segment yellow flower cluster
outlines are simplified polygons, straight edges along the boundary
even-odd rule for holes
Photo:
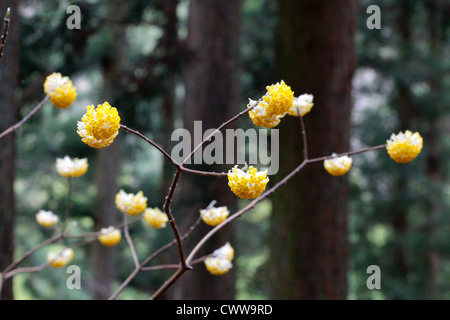
[[[47,77],[44,83],[44,91],[49,97],[50,95],[50,100],[56,107],[64,109],[70,106],[75,100],[77,96],[76,89],[69,77],[65,76],[64,77],[59,73],[53,73]]]
[[[49,211],[41,210],[36,214],[36,219],[39,225],[40,225],[43,227],[47,228],[51,227],[56,224],[59,220],[58,216],[56,216],[53,212]]]
[[[112,247],[118,244],[121,240],[121,234],[120,230],[117,229],[112,226],[111,226],[107,228],[102,228],[100,231],[100,236],[99,234],[98,239],[102,245],[109,247]]]
[[[59,268],[63,267],[72,261],[74,254],[73,250],[70,248],[64,248],[63,250],[58,253],[53,252],[49,252],[47,255],[47,261],[50,265],[51,266],[55,268]]]
[[[113,107],[107,102],[100,105],[95,109],[93,105],[87,107],[87,112],[83,115],[82,120],[77,122],[77,132],[82,138],[83,142],[94,148],[101,148],[109,146],[114,140],[118,133],[120,125],[120,118],[117,109]]]
[[[129,195],[122,190],[121,190],[116,194],[115,201],[116,207],[122,212],[134,216],[139,214],[145,210],[147,206],[147,198],[143,196],[143,192],[141,190],[136,194],[129,193]]]
[[[234,194],[239,197],[245,199],[253,199],[259,197],[265,189],[266,186],[269,180],[267,176],[267,170],[263,171],[258,171],[253,167],[251,165],[247,172],[243,171],[235,166],[228,173],[228,184]]]
[[[149,225],[157,229],[164,228],[168,222],[168,218],[166,214],[164,213],[158,208],[150,209],[152,208],[147,208],[144,212],[144,218]]]
[[[298,116],[300,115],[302,117],[309,113],[313,106],[313,95],[309,94],[303,94],[298,97],[294,98],[293,103],[290,109],[288,110],[288,114],[292,116]]]
[[[274,85],[266,87],[267,92],[257,106],[249,112],[249,116],[255,125],[270,128],[274,127],[279,124],[281,118],[289,111],[292,106],[294,98],[294,94],[290,87],[286,85],[284,81],[281,82]],[[257,101],[250,100],[248,107],[252,107]]]
[[[389,155],[395,162],[400,163],[406,163],[410,162],[416,158],[421,151],[423,146],[423,140],[420,134],[417,132],[413,134],[411,131],[407,130],[405,133],[401,132],[398,135],[392,134],[390,139],[387,142],[387,150]]]
[[[66,178],[79,177],[85,174],[88,168],[87,158],[80,159],[76,158],[72,159],[66,155],[64,158],[56,158],[56,169],[59,175]]]
[[[341,176],[345,174],[350,170],[352,163],[352,158],[345,155],[340,157],[336,157],[336,154],[332,154],[333,158],[325,160],[324,162],[324,166],[328,173],[332,175],[333,176]]]
[[[207,269],[211,274],[216,275],[222,275],[228,272],[232,267],[232,261],[234,257],[234,250],[232,246],[227,242],[225,245],[218,249],[213,252],[212,255],[205,259],[204,263]]]
[[[226,206],[218,207],[214,207],[215,202],[217,201],[213,201],[206,209],[201,209],[200,212],[201,219],[207,224],[211,226],[216,226],[223,222],[228,216],[230,212]]]

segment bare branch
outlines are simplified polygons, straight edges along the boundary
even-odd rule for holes
[[[308,160],[308,163],[318,162],[322,161],[335,157],[345,156],[345,155],[349,156],[367,152],[369,151],[373,151],[386,148],[386,144],[382,144],[384,145],[380,145],[372,147],[363,148],[358,150],[341,153],[334,156],[330,155],[331,156],[325,156],[312,159]]]
[[[7,279],[12,277],[16,275],[16,274],[28,272],[27,273],[39,272],[49,266],[49,262],[46,262],[38,266],[31,267],[27,267],[19,268],[15,269],[4,275],[4,279]]]
[[[0,134],[0,139],[19,128],[21,126],[32,117],[35,113],[39,111],[48,100],[49,98],[48,94],[38,105],[27,114],[24,118],[14,125],[10,127],[1,133]]]
[[[183,269],[191,269],[191,267],[186,263],[184,251],[181,238],[178,227],[172,214],[170,206],[172,200],[173,194],[177,185],[177,183],[181,173],[180,169],[177,169],[171,184],[169,188],[169,191],[166,197],[165,202],[163,208],[168,217],[169,222],[174,233],[178,248],[180,259],[181,265]]]
[[[180,163],[181,167],[183,167],[186,162],[194,155],[196,151],[200,148],[208,141],[218,132],[223,128],[227,126],[235,121],[255,108],[259,103],[263,99],[259,99],[261,100],[255,101],[254,105],[242,111],[227,121],[222,124],[217,128],[209,135],[198,145],[197,145],[191,153]]]
[[[163,154],[163,155],[177,167],[180,165],[164,150],[157,144],[148,138],[144,135],[139,132],[128,127],[122,124],[120,124],[120,127],[126,131],[134,134],[146,141],[146,142],[150,144]]]
[[[304,160],[308,160],[308,151],[307,140],[307,136],[306,132],[303,118],[300,114],[298,109],[297,108],[297,113],[300,119],[301,129],[302,136],[303,140],[303,150]]]
[[[0,45],[0,59],[3,55],[3,49],[6,42],[6,38],[7,38],[10,21],[10,8],[8,8],[4,19],[3,36],[2,34]]]
[[[131,251],[133,260],[135,265],[135,268],[139,268],[139,262],[135,248],[131,238],[129,234],[129,231],[127,221],[127,214],[125,213],[123,213],[124,219],[124,234]]]
[[[180,264],[167,264],[165,265],[160,265],[156,266],[146,267],[141,268],[141,271],[151,271],[165,269],[177,269],[181,267]]]
[[[199,175],[210,176],[223,177],[228,175],[228,173],[220,173],[204,171],[195,170],[187,168],[183,166],[178,167],[181,171],[190,173]]]
[[[176,244],[177,243],[175,239],[165,245],[154,252],[149,256],[141,263],[140,267],[135,269],[120,286],[113,295],[112,295],[107,299],[110,300],[115,300],[117,297],[129,283],[139,272],[142,268],[150,262],[155,257]],[[199,224],[202,218],[198,218],[196,221],[182,237],[183,241],[189,237]]]

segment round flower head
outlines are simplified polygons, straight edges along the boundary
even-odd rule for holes
[[[349,171],[351,167],[352,163],[352,158],[345,155],[337,158],[335,153],[332,154],[333,158],[325,160],[324,162],[324,166],[328,173],[332,175],[333,176],[339,176],[343,175]]]
[[[168,222],[168,218],[166,214],[164,213],[158,208],[150,209],[152,208],[147,208],[144,212],[144,217],[147,223],[151,226],[157,229],[164,228]]]
[[[70,248],[64,248],[63,250],[57,253],[53,252],[49,252],[47,255],[47,260],[51,266],[55,268],[59,268],[63,267],[69,263],[73,258],[73,254],[74,256],[73,250]]]
[[[293,104],[294,94],[290,87],[286,85],[284,81],[271,86],[266,86],[267,92],[255,108],[248,113],[255,125],[271,128],[279,124],[280,120],[289,110]],[[253,106],[255,102],[254,101],[250,101],[249,107]]]
[[[400,163],[407,163],[415,159],[422,149],[423,145],[423,140],[419,133],[417,132],[413,134],[411,131],[407,130],[405,133],[401,132],[398,135],[392,134],[390,140],[387,140],[387,150],[389,155],[395,162]]]
[[[36,219],[38,223],[42,226],[47,228],[50,227],[51,227],[56,224],[59,220],[58,216],[56,216],[53,212],[49,211],[41,210],[36,214]]]
[[[232,264],[231,261],[225,259],[221,259],[216,257],[207,257],[204,262],[207,269],[211,274],[216,275],[222,275],[226,273],[232,268]]]
[[[122,212],[134,216],[139,214],[145,210],[147,206],[147,198],[143,196],[143,192],[139,191],[136,195],[131,193],[128,194],[121,190],[116,194],[115,201],[116,207]]]
[[[111,247],[112,247],[119,243],[121,239],[121,234],[120,230],[117,229],[112,226],[111,226],[107,228],[102,228],[100,231],[100,236],[99,234],[98,239],[104,246]]]
[[[293,103],[291,107],[288,112],[289,115],[296,116],[304,116],[308,113],[309,113],[313,106],[313,95],[309,94],[303,94],[298,97],[294,98]]]
[[[227,242],[226,244],[213,252],[212,255],[205,259],[205,265],[207,269],[211,274],[216,275],[222,275],[228,272],[232,267],[232,261],[234,257],[234,250],[232,246]]]
[[[83,142],[94,148],[101,148],[109,146],[114,140],[118,133],[120,125],[120,118],[117,109],[110,106],[109,102],[106,102],[101,105],[98,105],[95,110],[93,105],[87,107],[87,112],[83,115],[82,120],[77,122],[77,132],[82,138]]]
[[[268,128],[272,128],[276,126],[280,123],[281,119],[282,116],[278,115],[271,115],[267,114],[267,110],[266,109],[263,105],[259,104],[254,108],[254,109],[249,112],[249,115],[252,121],[255,125],[264,127]],[[254,100],[249,99],[249,103],[247,107],[249,108],[253,106],[257,101],[252,101]]]
[[[77,96],[76,89],[69,77],[65,76],[64,77],[59,73],[53,73],[47,77],[44,83],[44,91],[49,97],[50,95],[50,100],[56,107],[64,109],[70,106],[75,100]]]
[[[237,196],[244,199],[253,199],[259,197],[265,189],[266,186],[269,180],[267,176],[267,170],[258,172],[254,167],[250,166],[247,172],[237,168],[235,165],[228,173],[228,184],[230,187],[232,192]]]
[[[66,155],[64,158],[56,158],[56,169],[59,175],[66,178],[75,177],[79,177],[85,174],[88,168],[87,158],[80,159],[76,158],[72,159]]]
[[[230,244],[228,241],[225,245],[217,249],[213,252],[212,256],[227,260],[232,261],[234,257],[234,249]]]
[[[230,212],[226,206],[218,207],[214,207],[215,202],[217,201],[213,201],[206,209],[201,209],[200,212],[201,219],[207,224],[211,226],[216,226],[223,222],[228,216]]]

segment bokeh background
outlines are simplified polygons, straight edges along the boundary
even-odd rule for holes
[[[100,1],[0,0],[0,16],[11,6],[11,24],[4,54],[0,61],[0,132],[23,117],[44,97],[43,82],[52,71],[70,76],[77,88],[78,98],[68,110],[55,109],[50,103],[15,133],[0,141],[0,270],[29,248],[53,235],[36,224],[35,213],[42,208],[62,215],[65,209],[67,184],[55,171],[55,159],[65,156],[89,158],[89,173],[74,181],[72,219],[78,222],[75,232],[89,232],[121,221],[113,199],[120,188],[130,192],[144,191],[150,207],[161,207],[174,170],[154,148],[122,131],[111,147],[93,151],[76,135],[76,124],[90,104],[107,102],[118,108],[123,124],[141,131],[169,150],[176,144],[169,138],[176,127],[192,130],[194,120],[202,120],[204,129],[215,127],[246,107],[248,98],[257,99],[265,93],[265,86],[284,79],[297,94],[313,93],[315,106],[305,118],[310,156],[321,156],[385,143],[392,133],[408,130],[421,132],[425,148],[414,162],[401,166],[391,160],[384,149],[355,156],[352,169],[346,177],[332,178],[319,163],[308,166],[278,192],[214,237],[200,254],[206,254],[230,240],[236,251],[233,271],[221,277],[211,276],[202,265],[187,273],[163,297],[169,299],[450,299],[450,233],[448,164],[449,138],[450,0],[335,0],[160,0]],[[46,269],[36,274],[19,274],[2,290],[3,299],[106,299],[131,272],[134,264],[124,240],[114,250],[93,243],[76,250],[73,262],[82,269],[82,290],[67,290],[65,270]],[[248,203],[235,198],[224,179],[184,175],[174,196],[173,213],[184,231],[198,218],[198,211],[215,199],[235,210]],[[280,172],[270,180],[275,183],[302,161],[302,145],[298,119],[284,118],[280,127]],[[161,270],[138,274],[118,299],[146,299],[173,271]],[[172,239],[170,227],[159,231],[137,223],[130,230],[141,258]],[[66,25],[68,5],[78,5],[81,10],[81,29],[69,30]],[[369,265],[379,265],[381,272],[381,290],[369,290],[366,285]],[[369,4],[381,8],[381,29],[367,28]],[[31,256],[22,266],[33,266],[44,262],[48,247]],[[210,228],[202,225],[186,243],[188,251]],[[176,263],[176,249],[160,256],[155,264]],[[216,171],[229,171],[230,165],[196,166],[191,168]],[[244,116],[234,126],[245,129],[255,126]]]

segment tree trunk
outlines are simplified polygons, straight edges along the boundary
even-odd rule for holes
[[[309,156],[314,157],[349,151],[349,145],[352,79],[355,63],[355,53],[354,46],[356,2],[352,0],[322,1],[310,0],[279,0],[279,28],[277,36],[276,56],[279,74],[279,80],[283,79],[295,92],[296,96],[303,93],[313,94],[315,107],[304,119],[308,136]],[[274,193],[270,244],[271,250],[269,269],[273,299],[345,299],[347,295],[347,285],[348,233],[347,226],[348,184],[347,177],[333,177],[325,171],[322,163],[309,165],[278,192]],[[280,171],[271,179],[277,182],[302,161],[301,133],[298,118],[286,116],[279,127],[280,133]]]
[[[0,58],[0,95],[1,99],[0,108],[0,132],[5,130],[17,121],[17,111],[18,107],[15,97],[18,81],[19,57],[19,30],[18,1],[8,0],[0,1],[1,33],[3,35],[3,18],[8,7],[11,7],[11,21],[8,35],[4,49],[2,58]],[[15,210],[14,190],[13,188],[15,173],[15,134],[13,132],[0,140],[0,176],[2,180],[0,187],[0,271],[12,262],[14,253],[14,232]],[[0,299],[5,299],[9,300],[13,299],[12,279],[4,282],[0,292]]]
[[[227,120],[237,112],[236,107],[239,100],[238,55],[241,4],[239,0],[194,0],[190,2],[189,32],[187,44],[193,54],[187,67],[186,76],[186,92],[184,114],[184,124],[194,138],[194,120],[202,121],[203,132],[208,129],[215,128]],[[235,197],[230,191],[225,178],[203,177],[184,174],[180,181],[180,192],[174,195],[183,202],[175,212],[175,217],[185,231],[199,217],[199,209],[206,208],[212,200],[218,200],[217,206],[227,205],[231,211],[235,208]],[[182,277],[173,290],[173,298],[178,299],[234,299],[234,272],[221,277],[216,277],[208,273],[201,263]],[[231,229],[227,228],[219,232],[205,247],[199,255],[208,254],[229,241],[233,245]],[[190,248],[211,228],[202,223],[189,240]],[[205,166],[199,165],[192,168],[214,171],[227,171],[231,165],[217,165]]]
[[[111,146],[96,151],[96,179],[97,195],[95,215],[95,226],[96,230],[117,224],[120,215],[115,206],[115,196],[117,192],[117,178],[120,170],[122,137],[119,135]],[[103,61],[103,92],[102,96],[114,107],[121,100],[117,93],[122,92],[121,79],[125,66],[126,30],[124,26],[120,24],[111,25],[110,56]],[[111,287],[114,281],[116,272],[115,263],[115,248],[107,248],[97,242],[93,245],[92,260],[93,265],[92,274],[92,283],[91,294],[93,299],[107,299],[111,294]],[[109,20],[119,22],[126,16],[127,8],[123,3],[116,3],[109,6]]]
[[[438,283],[440,267],[440,253],[437,244],[439,236],[440,222],[442,214],[443,201],[441,192],[443,176],[442,167],[440,161],[441,146],[442,144],[440,134],[441,121],[439,117],[433,114],[429,120],[428,130],[425,137],[428,146],[427,163],[427,175],[433,189],[433,195],[429,200],[430,209],[427,215],[427,223],[428,239],[430,239],[430,244],[426,254],[427,270],[427,294],[426,298],[435,299],[439,298],[439,290]],[[427,0],[428,12],[428,26],[430,35],[429,39],[430,54],[433,61],[441,62],[443,57],[440,16],[441,9],[441,2],[434,0]],[[440,97],[444,97],[442,80],[445,74],[434,73],[428,81],[432,91]],[[435,107],[444,109],[446,106],[440,106],[438,100]]]
[[[177,70],[179,58],[178,24],[177,9],[180,0],[160,0],[165,18],[163,28],[164,32],[160,44],[166,54],[163,60],[169,72],[166,81],[164,99],[162,111],[164,139],[163,142],[163,149],[168,150],[171,145],[170,137],[174,129],[177,77],[180,70]],[[159,190],[160,198],[164,198],[170,185],[174,172],[174,168],[172,163],[168,161],[164,161],[162,175]]]

